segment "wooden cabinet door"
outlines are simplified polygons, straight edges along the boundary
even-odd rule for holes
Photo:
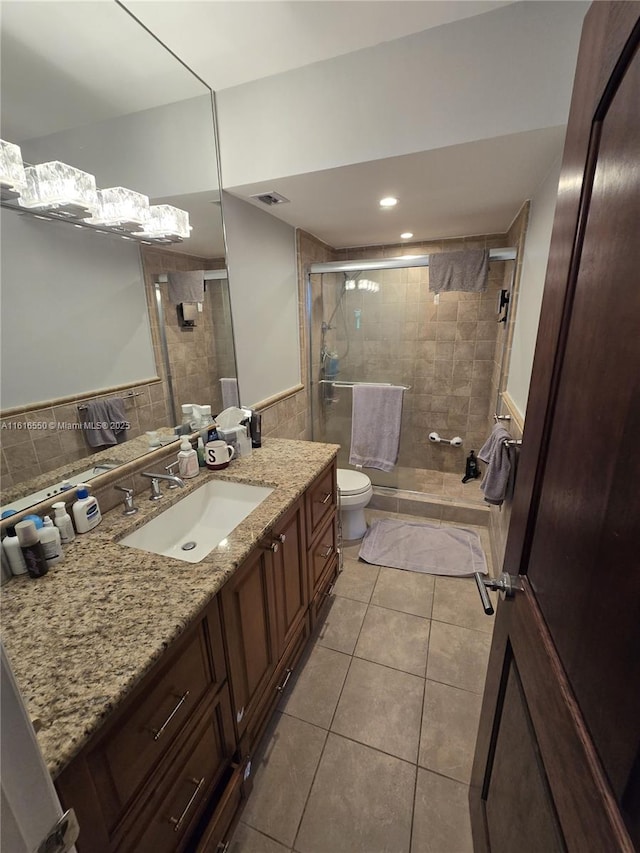
[[[505,570],[519,577],[520,591],[498,605],[472,779],[471,800],[475,850],[499,852],[629,853],[640,848],[640,577],[638,557],[640,390],[640,3],[593,3],[585,20],[568,125],[523,442],[505,558]]]
[[[306,610],[309,600],[307,576],[303,504],[299,501],[280,523],[276,527],[272,536],[272,541],[277,547],[277,551],[272,551],[272,561],[276,611],[277,654],[280,658],[294,633],[299,622]]]
[[[233,711],[239,737],[244,732],[249,718],[254,711],[277,665],[278,657],[275,624],[275,608],[271,552],[264,549],[257,549],[225,584],[220,594],[229,665]]]

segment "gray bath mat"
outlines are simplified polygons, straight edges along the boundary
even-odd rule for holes
[[[425,573],[453,576],[469,576],[476,572],[488,574],[486,562],[479,535],[474,531],[453,527],[438,527],[426,523],[387,519],[380,519],[372,523],[364,536],[359,555],[362,560],[377,565]]]

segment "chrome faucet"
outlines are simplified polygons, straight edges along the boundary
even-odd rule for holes
[[[159,480],[164,480],[169,481],[175,485],[182,487],[185,485],[183,480],[177,476],[172,474],[168,474],[148,472],[142,472],[141,476],[151,478],[151,494],[149,500],[156,501],[160,500],[162,497],[162,493],[160,490]]]

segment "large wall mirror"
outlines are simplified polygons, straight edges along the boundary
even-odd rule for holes
[[[99,451],[95,468],[113,465],[146,451],[145,431],[174,427],[184,403],[211,404],[214,413],[223,407],[221,379],[235,379],[236,371],[220,201],[213,92],[117,3],[11,2],[3,4],[2,37],[2,139],[19,146],[26,166],[59,161],[94,175],[98,189],[123,187],[148,196],[152,205],[169,205],[188,212],[191,226],[189,236],[177,242],[93,226],[74,211],[62,222],[59,212],[22,207],[13,192],[3,194],[1,217],[2,239],[2,318],[0,406],[2,410],[2,505],[33,486],[46,486],[47,480],[87,467],[86,457]],[[92,447],[78,424],[88,403],[113,396],[124,398],[129,429],[126,442],[115,447]],[[192,327],[181,325],[179,307],[168,300],[167,274],[205,269],[206,291]]]

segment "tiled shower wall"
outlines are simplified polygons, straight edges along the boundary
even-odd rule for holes
[[[503,284],[507,262],[491,262],[488,288],[485,293],[442,293],[438,305],[428,290],[428,268],[373,271],[362,276],[381,285],[377,294],[357,290],[347,291],[326,335],[326,345],[340,357],[340,379],[411,385],[405,396],[398,467],[389,474],[374,472],[373,483],[423,490],[420,473],[424,469],[462,474],[469,449],[478,450],[490,432],[495,401],[491,396],[495,354],[498,335],[497,295]],[[335,253],[336,259],[394,257],[404,254],[423,254],[467,248],[497,248],[509,245],[506,234],[415,244],[340,250]],[[317,436],[343,445],[342,465],[347,461],[351,427],[351,390],[335,389],[335,402],[325,402],[317,407],[320,428]],[[342,274],[326,276],[322,286],[319,276],[313,276],[313,307],[314,374],[318,375],[321,337],[319,306],[324,299],[323,319],[330,319],[344,279]],[[462,449],[429,442],[428,435],[432,430],[449,439],[458,434],[465,440]],[[360,312],[360,329],[357,325],[356,310]]]

